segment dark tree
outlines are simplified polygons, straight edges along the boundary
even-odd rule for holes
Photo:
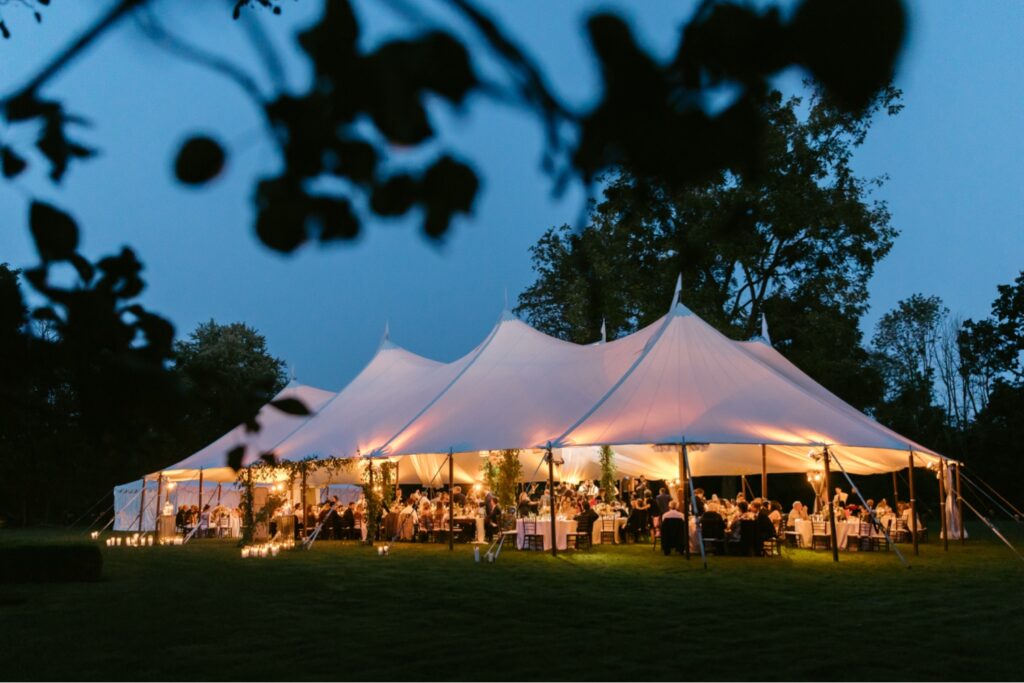
[[[761,313],[770,317],[774,343],[811,374],[860,407],[876,400],[879,383],[862,348],[858,321],[866,309],[867,283],[877,262],[889,251],[895,234],[885,203],[871,199],[871,190],[884,179],[856,177],[849,164],[855,150],[864,140],[875,112],[898,112],[898,92],[888,89],[857,117],[846,114],[818,95],[812,96],[806,116],[800,117],[801,100],[772,93],[762,107],[767,125],[759,151],[765,170],[753,176],[723,172],[704,184],[669,184],[622,169],[608,184],[603,199],[592,211],[589,226],[580,232],[566,226],[548,231],[532,249],[537,281],[521,295],[518,311],[543,330],[575,342],[594,341],[604,320],[612,338],[654,321],[666,312],[677,274],[682,274],[684,302],[700,315],[732,338],[747,338],[759,331]]]

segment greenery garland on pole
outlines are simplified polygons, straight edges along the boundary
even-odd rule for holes
[[[280,483],[282,479],[287,479],[287,490],[290,492],[297,478],[301,481],[299,504],[304,505],[303,496],[309,477],[318,471],[326,471],[330,480],[337,472],[350,470],[357,460],[350,458],[324,457],[310,456],[301,460],[278,461],[270,454],[264,454],[261,459],[238,471],[236,486],[240,489],[241,533],[241,544],[245,545],[252,542],[255,530],[259,524],[268,521],[271,513],[284,502],[284,497],[271,494],[260,510],[255,510],[255,486],[259,483]]]
[[[600,453],[599,460],[601,472],[600,487],[603,493],[604,502],[610,504],[615,500],[615,481],[617,472],[614,461],[614,452],[610,446],[605,445],[600,447]]]
[[[365,520],[367,526],[366,545],[372,545],[379,532],[383,511],[390,508],[395,499],[394,481],[396,469],[396,464],[388,460],[382,461],[379,465],[375,465],[372,459],[367,459],[367,463],[363,473],[362,489],[366,503]]]

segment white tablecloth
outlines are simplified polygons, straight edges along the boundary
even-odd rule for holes
[[[836,534],[837,546],[840,550],[846,550],[849,536],[859,536],[860,524],[860,520],[855,519],[837,522]],[[794,525],[794,529],[797,533],[800,547],[810,548],[812,544],[813,527],[811,520],[795,520]],[[828,522],[825,522],[825,533],[828,534],[830,526]]]
[[[592,533],[592,544],[598,544],[602,543],[601,535],[603,530],[603,520],[610,519],[614,520],[615,530],[614,543],[619,543],[619,538],[627,520],[625,517],[617,516],[613,518],[600,518],[594,521]]]
[[[557,548],[563,550],[567,548],[567,534],[576,531],[577,522],[573,520],[556,519]],[[551,519],[538,518],[536,520],[536,533],[542,536],[545,550],[551,549]],[[517,548],[523,548],[524,532],[525,525],[523,519],[517,519],[516,525],[517,533]]]

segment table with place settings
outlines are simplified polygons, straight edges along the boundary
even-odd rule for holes
[[[845,550],[850,536],[858,537],[860,533],[860,519],[849,519],[837,522],[836,531],[836,537],[837,547],[841,550]],[[799,548],[811,548],[812,544],[813,526],[811,520],[798,519],[794,523],[794,529],[797,533]],[[829,533],[830,526],[828,521],[824,522],[825,533]]]
[[[556,518],[557,549],[564,551],[567,547],[567,535],[576,531],[577,522],[572,519]],[[536,523],[536,533],[543,537],[544,549],[551,550],[551,517],[539,518],[528,520]],[[524,545],[524,533],[525,526],[524,519],[520,518],[516,520],[517,540],[516,538],[517,548],[522,549]]]

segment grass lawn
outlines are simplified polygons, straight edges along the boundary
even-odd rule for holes
[[[982,528],[968,528],[974,538],[963,548],[953,543],[947,555],[934,538],[921,552],[907,571],[892,553],[844,553],[836,566],[828,553],[790,550],[783,559],[710,558],[710,570],[677,555],[667,558],[645,546],[596,547],[592,552],[558,555],[506,551],[495,565],[473,563],[471,548],[396,543],[389,558],[352,543],[319,543],[309,552],[282,553],[278,558],[242,560],[234,543],[206,539],[183,547],[105,548],[103,582],[48,585],[0,585],[0,679],[84,679],[88,680],[217,679],[597,679],[1019,679],[1024,673],[1024,564]],[[59,534],[0,531],[0,543],[69,540]]]

